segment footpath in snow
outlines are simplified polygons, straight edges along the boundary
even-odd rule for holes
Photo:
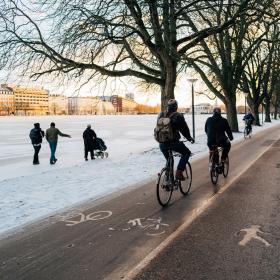
[[[71,205],[91,199],[96,199],[138,183],[154,178],[164,164],[164,159],[158,148],[158,145],[152,137],[157,115],[129,115],[127,116],[64,116],[32,117],[20,117],[0,118],[0,129],[1,133],[0,144],[0,235],[7,231],[48,215]],[[34,122],[40,122],[42,129],[45,130],[53,120],[63,133],[71,134],[72,138],[60,138],[57,149],[57,155],[58,161],[56,165],[49,165],[49,148],[47,143],[44,139],[40,155],[40,165],[32,166],[33,149],[28,136]],[[102,138],[108,147],[109,158],[85,162],[83,156],[83,144],[82,133],[88,123],[92,125],[98,136]],[[208,151],[204,129],[205,120],[210,115],[196,115],[196,143],[192,145],[188,142],[187,145],[194,154],[194,158]],[[280,122],[274,121],[270,124],[266,124],[262,127],[253,127],[253,133]],[[235,142],[243,137],[243,133],[234,133]],[[191,128],[191,115],[185,115],[187,122]],[[244,127],[241,114],[239,118],[241,132]]]

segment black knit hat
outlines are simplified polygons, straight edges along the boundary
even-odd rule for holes
[[[167,104],[167,111],[169,112],[173,112],[177,110],[178,108],[178,104],[176,100],[174,99],[170,99]]]

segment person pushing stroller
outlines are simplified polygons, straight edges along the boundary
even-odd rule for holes
[[[88,161],[88,154],[90,151],[91,159],[93,160],[97,157],[102,157],[100,158],[108,157],[108,153],[107,152],[103,152],[107,149],[107,147],[102,139],[97,137],[97,136],[94,130],[92,129],[90,124],[88,124],[86,129],[83,134],[84,141],[85,155],[85,160]],[[97,150],[95,154],[94,151],[94,150]]]
[[[93,160],[95,159],[94,154],[95,138],[96,140],[97,136],[94,130],[92,129],[90,124],[88,124],[86,129],[83,133],[84,145],[84,156],[86,161],[88,161],[88,154],[90,151],[91,159]]]

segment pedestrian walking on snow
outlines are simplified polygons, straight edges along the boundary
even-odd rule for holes
[[[88,152],[90,152],[91,157],[92,161],[94,158],[95,160],[94,153],[95,140],[97,136],[93,129],[91,129],[91,125],[89,124],[88,124],[86,129],[83,133],[84,145],[84,155],[86,162],[88,159]]]
[[[34,127],[35,128],[31,129],[29,136],[31,140],[32,145],[34,149],[34,151],[33,164],[35,165],[39,164],[39,152],[41,148],[42,138],[43,140],[44,135],[44,131],[41,130],[40,125],[39,123],[34,123]]]
[[[55,164],[57,160],[55,156],[55,154],[57,146],[58,139],[58,135],[62,137],[67,137],[71,138],[71,136],[67,134],[60,132],[60,130],[55,127],[55,123],[53,121],[50,125],[50,129],[49,127],[46,131],[46,138],[49,144],[51,153],[50,162],[50,164]]]

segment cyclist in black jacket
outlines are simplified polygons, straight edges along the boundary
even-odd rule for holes
[[[225,161],[227,157],[231,147],[230,141],[229,140],[233,141],[233,137],[231,129],[227,120],[221,116],[221,110],[219,107],[215,108],[214,107],[213,116],[208,118],[205,125],[205,131],[207,135],[207,144],[211,152],[215,148],[212,146],[218,146],[223,148],[222,156],[221,157],[221,161]]]
[[[181,154],[181,157],[177,167],[176,174],[176,179],[184,181],[185,179],[183,172],[188,161],[191,153],[189,149],[184,145],[184,143],[179,141],[181,137],[180,133],[189,141],[194,144],[194,141],[190,134],[189,128],[182,113],[177,112],[178,106],[178,102],[174,99],[169,99],[167,106],[167,111],[159,113],[158,119],[162,117],[166,113],[166,117],[170,117],[172,127],[174,135],[174,140],[170,143],[160,143],[160,149],[167,160],[168,158],[168,150],[170,146],[172,150]]]
[[[255,119],[252,113],[251,114],[251,110],[249,109],[247,115],[246,113],[244,117],[243,118],[243,119],[246,123],[247,133],[249,133],[252,129],[252,125],[255,120]]]

